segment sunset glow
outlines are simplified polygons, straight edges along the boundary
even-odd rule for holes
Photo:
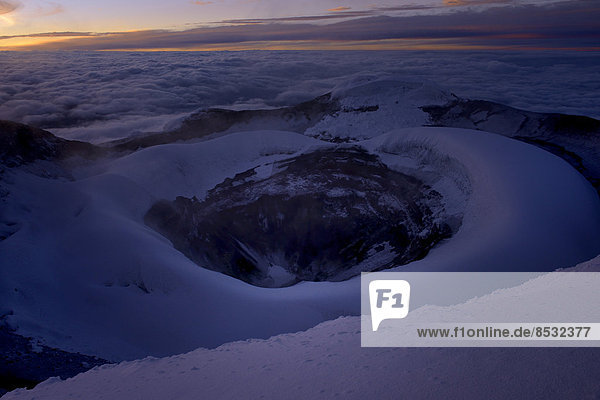
[[[592,1],[521,0],[427,0],[391,6],[360,0],[352,0],[342,4],[334,1],[313,1],[296,4],[274,0],[251,0],[180,1],[171,3],[132,1],[125,4],[112,0],[104,2],[102,6],[68,0],[51,1],[39,0],[1,0],[0,5],[0,50],[132,50],[145,51],[170,50],[316,49],[569,49],[597,50],[600,37],[597,21],[600,12]]]

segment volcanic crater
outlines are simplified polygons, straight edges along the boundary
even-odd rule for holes
[[[322,149],[256,167],[226,179],[209,191],[204,199],[177,197],[174,201],[160,200],[153,205],[145,216],[145,223],[171,241],[176,248],[200,266],[224,273],[256,286],[267,287],[284,287],[303,281],[337,281],[347,279],[364,271],[374,271],[405,264],[424,257],[435,244],[451,235],[452,231],[446,222],[443,197],[419,179],[388,168],[378,157],[357,146],[341,145],[334,148]]]

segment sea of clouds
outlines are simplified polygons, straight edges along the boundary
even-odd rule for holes
[[[598,99],[600,95],[600,53],[530,51],[526,52],[425,52],[413,51],[391,52],[363,51],[336,52],[316,51],[250,51],[239,52],[0,52],[0,118],[26,123],[47,129],[61,136],[98,142],[167,128],[191,112],[206,107],[262,108],[296,104],[326,93],[335,87],[361,75],[390,76],[402,80],[430,80],[464,98],[489,100],[532,111],[570,113],[600,118]]]

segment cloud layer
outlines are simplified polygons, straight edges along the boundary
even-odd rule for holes
[[[328,92],[337,85],[363,75],[372,77],[387,76],[402,80],[432,80],[462,97],[491,100],[532,111],[559,112],[587,115],[600,118],[597,101],[600,90],[600,55],[596,53],[550,52],[326,52],[256,52],[214,52],[116,53],[90,52],[30,53],[8,52],[0,53],[0,118],[33,124],[71,137],[104,139],[127,136],[142,131],[160,130],[168,122],[202,107],[232,105],[241,108],[273,107],[294,104]]]

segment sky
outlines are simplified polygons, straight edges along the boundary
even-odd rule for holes
[[[277,0],[106,0],[99,2],[72,0],[0,0],[0,50],[163,50],[340,49],[527,49],[600,50],[600,0],[409,0],[381,2],[374,0],[313,0],[299,1]]]

